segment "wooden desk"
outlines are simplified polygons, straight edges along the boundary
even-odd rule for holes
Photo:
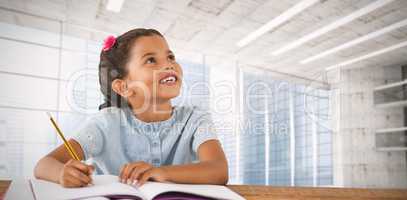
[[[332,200],[399,200],[407,200],[407,189],[371,189],[337,188],[325,188],[303,187],[280,187],[264,186],[242,185],[228,185],[229,188],[243,196],[248,200],[321,200],[325,199]],[[5,193],[11,182],[12,181],[0,181],[0,200]]]
[[[0,181],[0,200],[2,200],[4,196],[4,195],[8,188],[11,182],[12,181]]]

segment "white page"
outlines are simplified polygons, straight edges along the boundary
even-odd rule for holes
[[[144,199],[142,194],[135,188],[131,186],[125,184],[119,183],[116,176],[106,175],[99,175],[93,177],[94,185],[81,188],[65,188],[60,185],[55,183],[42,180],[34,179],[30,180],[31,182],[36,199],[41,200],[60,200],[73,199],[94,197],[110,195],[128,195],[137,196]]]
[[[95,185],[103,185],[112,183],[119,182],[118,177],[113,175],[94,175],[96,176],[92,176],[94,186]]]
[[[105,197],[92,197],[84,199],[85,200],[111,200],[109,198]]]
[[[181,192],[191,194],[218,199],[227,200],[244,200],[244,198],[229,189],[224,186],[214,185],[209,185],[187,184],[164,183],[154,182],[148,182],[143,185],[138,189],[144,194],[147,199],[152,199],[156,196],[163,193],[168,192]]]

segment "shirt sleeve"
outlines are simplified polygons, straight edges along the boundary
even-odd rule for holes
[[[193,151],[197,154],[198,153],[198,149],[201,144],[209,140],[215,139],[217,140],[218,138],[216,134],[215,124],[213,123],[212,118],[209,112],[205,112],[200,115],[196,123],[197,124],[197,128],[196,128],[192,138],[192,147]]]
[[[77,132],[73,137],[73,139],[79,143],[84,153],[85,158],[84,159],[86,160],[90,158],[94,157],[100,154],[102,151],[104,143],[103,135],[101,130],[96,120],[95,119],[91,119],[86,121],[84,125],[79,128]]]

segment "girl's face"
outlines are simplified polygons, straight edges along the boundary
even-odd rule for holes
[[[170,49],[166,41],[163,37],[156,35],[152,36],[143,36],[134,41],[133,47],[131,48],[129,61],[126,66],[128,71],[127,75],[125,78],[128,84],[127,89],[133,94],[128,97],[130,101],[132,97],[139,101],[141,100],[145,103],[152,102],[158,102],[167,101],[179,95],[181,87],[182,77],[182,70],[180,66],[176,61],[173,53]]]

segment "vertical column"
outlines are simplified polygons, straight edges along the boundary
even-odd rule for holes
[[[61,75],[62,59],[63,41],[64,28],[64,24],[62,21],[58,21],[60,26],[59,31],[59,38],[58,57],[58,62],[57,81],[56,108],[56,118],[59,123],[61,122],[60,110],[60,106],[61,86]],[[58,144],[57,134],[54,134],[54,142],[55,148]]]
[[[313,106],[312,104],[313,111],[311,114],[312,121],[311,123],[312,129],[311,127],[312,135],[312,169],[313,175],[312,173],[313,181],[313,186],[317,186],[318,168],[318,143],[317,126],[316,122],[317,120],[315,114],[316,116],[316,108],[318,104],[319,98],[316,102],[315,99],[312,102]]]
[[[236,106],[236,113],[239,115],[235,118],[237,119],[237,123],[236,144],[236,155],[235,153],[236,159],[236,179],[237,183],[241,184],[242,182],[241,178],[240,165],[241,162],[240,157],[240,135],[242,132],[241,128],[244,123],[243,112],[244,105],[243,104],[243,93],[243,76],[240,68],[238,62],[236,62],[236,82],[237,88],[236,97],[237,101]]]
[[[401,67],[402,75],[402,80],[406,80],[407,78],[407,65],[405,65]],[[405,107],[403,108],[404,124],[402,125],[407,126],[407,107]],[[407,100],[407,89],[406,85],[404,85],[402,86],[403,94],[403,99],[406,100]],[[407,131],[405,131],[405,138],[407,138]],[[407,152],[405,158],[406,160],[407,162]],[[405,145],[407,146],[407,141],[405,141]]]
[[[290,151],[290,180],[291,186],[294,186],[295,184],[295,133],[294,114],[294,107],[293,92],[295,92],[296,91],[292,88],[296,86],[294,85],[290,85],[289,90],[289,115],[290,135],[290,147],[289,145]]]
[[[269,185],[269,172],[270,154],[269,156],[270,148],[270,137],[269,118],[269,114],[268,99],[268,95],[266,95],[264,100],[265,116],[264,124],[265,130],[264,137],[265,135],[265,184],[268,185]]]
[[[339,67],[339,69],[333,71],[330,73],[334,73],[334,80],[329,84],[333,85],[333,92],[330,98],[335,101],[329,106],[333,109],[332,112],[332,120],[331,124],[332,128],[332,144],[333,152],[332,157],[333,157],[332,161],[333,171],[333,185],[338,186],[344,186],[344,178],[343,153],[343,134],[340,133],[342,119],[341,118],[341,107],[342,101],[341,97],[343,92],[344,83],[347,83],[342,81],[342,71]]]

